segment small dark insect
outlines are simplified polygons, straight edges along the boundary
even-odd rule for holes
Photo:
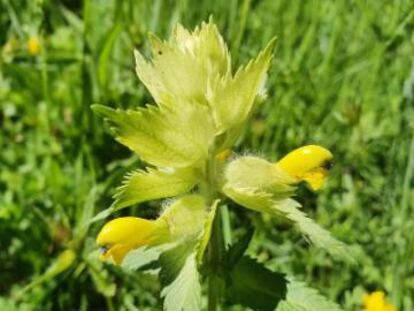
[[[101,246],[99,249],[100,254],[104,254],[108,251],[108,247],[106,246]]]
[[[321,166],[327,170],[331,170],[334,166],[334,162],[332,161],[327,161]]]

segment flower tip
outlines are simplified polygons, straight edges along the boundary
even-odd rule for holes
[[[333,155],[329,150],[321,146],[315,145],[306,145],[292,151],[275,164],[276,166],[295,179],[297,182],[304,181],[308,184],[311,189],[315,191],[320,189],[323,185],[326,179],[329,170],[332,166]]]

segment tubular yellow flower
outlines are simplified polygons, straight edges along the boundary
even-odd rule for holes
[[[317,190],[321,188],[332,164],[333,155],[329,150],[317,145],[307,145],[294,150],[288,154],[275,164],[277,167],[285,172],[299,182],[302,181],[306,181],[313,190]]]
[[[40,51],[41,48],[39,38],[35,36],[31,36],[27,42],[27,49],[29,54],[33,56],[38,55]]]
[[[116,264],[120,264],[127,253],[133,249],[145,245],[154,245],[162,242],[168,239],[168,226],[164,219],[148,220],[136,217],[121,217],[106,223],[97,236],[96,242],[101,248],[102,253],[100,259],[105,260],[113,260]]]
[[[396,308],[390,304],[386,303],[385,296],[384,292],[380,291],[376,291],[372,293],[364,295],[363,299],[364,307],[364,311],[396,311]]]

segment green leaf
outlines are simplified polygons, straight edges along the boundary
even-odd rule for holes
[[[209,83],[207,82],[230,71],[230,59],[228,50],[214,23],[211,22],[207,23],[203,23],[200,28],[196,28],[194,32],[190,32],[178,24],[172,36],[169,41],[162,41],[154,35],[150,36],[152,55],[152,62],[147,62],[140,52],[135,51],[136,71],[139,78],[146,86],[158,104],[167,104],[168,98],[180,98],[190,100],[195,100],[200,103],[206,103],[206,94]]]
[[[273,272],[251,258],[244,256],[237,264],[230,273],[227,293],[229,301],[233,304],[241,304],[256,310],[270,311],[275,309],[279,302],[286,298],[286,291],[287,281],[284,274]]]
[[[207,157],[209,148],[213,141],[214,137],[214,126],[205,107],[179,102],[172,108],[166,107],[158,108],[154,106],[149,106],[145,109],[131,110],[126,111],[118,109],[114,109],[100,105],[93,105],[92,109],[96,112],[105,117],[112,126],[112,131],[117,140],[135,152],[145,161],[153,165],[163,167],[187,167],[193,165]]]
[[[255,98],[263,87],[266,79],[266,74],[272,58],[272,54],[276,40],[272,39],[263,51],[258,55],[256,59],[250,61],[246,66],[239,69],[233,77],[230,73],[223,77],[217,77],[213,84],[208,96],[208,102],[212,108],[213,114],[217,129],[217,135],[227,130],[244,123],[252,111]]]
[[[330,232],[320,226],[299,209],[302,206],[297,202],[291,199],[279,203],[275,202],[272,206],[275,214],[281,215],[293,222],[302,234],[309,238],[310,241],[316,246],[325,250],[334,257],[340,259],[353,263],[354,261],[351,250],[347,245],[333,237]]]
[[[35,278],[32,282],[25,286],[22,290],[18,295],[19,296],[37,286],[49,280],[54,278],[58,275],[71,268],[77,257],[75,252],[71,249],[66,249],[59,254],[52,262],[46,271],[41,275]]]
[[[204,254],[209,242],[211,235],[213,222],[214,222],[216,211],[220,200],[215,200],[210,208],[210,211],[209,211],[204,223],[202,235],[201,234],[200,240],[197,246],[198,250],[197,251],[197,260],[199,264],[201,264]]]
[[[336,258],[347,261],[351,263],[353,262],[352,256],[349,247],[345,244],[339,241],[332,236],[329,231],[322,228],[305,214],[298,209],[301,207],[299,203],[292,199],[273,200],[273,194],[260,191],[259,189],[243,188],[235,188],[227,186],[223,189],[225,194],[237,203],[245,207],[261,212],[269,213],[279,217],[282,217],[294,223],[301,233],[310,240],[311,243],[318,247],[323,249]]]
[[[101,48],[98,59],[98,67],[97,74],[98,80],[100,84],[103,88],[106,88],[108,83],[108,64],[110,64],[110,60],[111,52],[113,48],[115,42],[122,30],[121,24],[115,24],[111,31],[109,31],[105,37],[102,48]]]
[[[135,204],[150,200],[165,198],[179,195],[189,191],[198,181],[199,177],[194,169],[177,169],[163,170],[148,168],[145,170],[137,170],[127,175],[122,185],[115,196],[116,200],[114,203],[115,208],[120,209]]]
[[[164,299],[164,310],[169,311],[195,311],[200,310],[201,298],[201,291],[200,278],[196,262],[196,254],[194,251],[194,243],[187,243],[179,245],[173,249],[163,253],[160,257],[161,268],[160,279],[163,286],[161,295]]]
[[[167,246],[164,243],[164,245],[152,247],[144,246],[131,251],[126,255],[122,262],[122,268],[130,270],[136,270],[151,266],[151,264],[157,262],[161,254]]]
[[[116,291],[116,284],[110,281],[108,277],[108,271],[106,271],[102,266],[100,270],[94,269],[92,267],[88,270],[92,278],[93,283],[95,286],[97,291],[106,297],[112,297],[115,295]]]
[[[235,243],[231,245],[227,252],[226,259],[227,257],[227,265],[230,269],[234,267],[242,257],[249,245],[254,233],[254,228],[249,228],[245,234]]]
[[[323,296],[318,293],[315,289],[308,288],[304,283],[293,281],[289,281],[287,288],[287,295],[285,300],[280,303],[276,311],[341,311],[342,309],[335,303],[328,300]]]

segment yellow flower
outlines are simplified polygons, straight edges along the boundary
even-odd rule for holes
[[[33,56],[38,55],[40,52],[41,47],[39,38],[35,36],[31,36],[27,42],[27,49],[29,54]]]
[[[125,255],[131,250],[144,245],[153,245],[158,244],[168,239],[168,225],[164,219],[148,220],[136,217],[121,217],[106,223],[97,236],[96,242],[101,248],[100,260],[111,260],[117,264],[121,263]]]
[[[390,304],[388,304],[385,300],[385,296],[384,292],[380,291],[376,291],[370,294],[365,294],[363,298],[364,307],[364,311],[396,311],[396,308]]]
[[[294,150],[288,154],[275,164],[277,167],[285,172],[298,182],[302,181],[306,181],[313,190],[317,190],[322,187],[329,170],[331,168],[333,156],[329,150],[317,145],[307,145]]]

